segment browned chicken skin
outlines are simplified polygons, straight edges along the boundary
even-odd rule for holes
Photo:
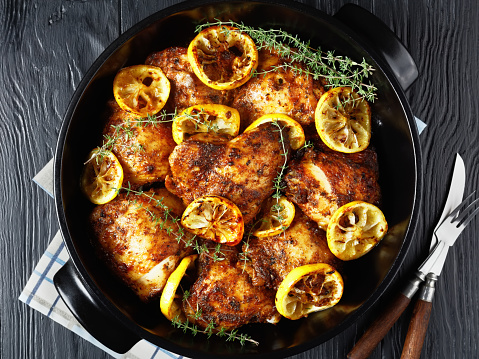
[[[288,170],[285,176],[286,188],[286,194],[289,199],[298,205],[308,217],[317,222],[321,228],[326,229],[332,214],[340,207],[351,201],[360,200],[378,205],[380,198],[380,188],[378,182],[378,168],[376,152],[369,148],[361,152],[350,154],[345,154],[331,150],[318,141],[313,149],[308,149],[301,158],[290,161]]]
[[[182,199],[186,205],[199,197],[207,195],[217,195],[228,198],[236,204],[242,213],[245,225],[252,221],[261,208],[261,203],[273,193],[273,181],[284,161],[279,134],[275,125],[270,122],[240,135],[229,141],[224,138],[210,134],[196,134],[176,147],[169,159],[172,174],[165,181],[166,188]]]
[[[257,71],[271,71],[267,74],[260,74],[250,80],[244,85],[237,89],[233,102],[231,106],[239,111],[243,128],[247,127],[251,123],[262,115],[274,113],[280,113],[288,115],[303,125],[314,123],[314,113],[318,101],[324,91],[319,81],[314,80],[310,75],[297,73],[294,69],[284,69],[272,71],[274,67],[288,62],[267,50],[261,50],[259,53],[259,65]],[[291,63],[304,71],[305,67],[299,63]]]
[[[123,183],[130,183],[132,187],[138,187],[145,184],[164,180],[169,170],[168,157],[173,150],[176,144],[173,139],[171,131],[171,124],[163,123],[143,125],[137,126],[138,116],[129,113],[122,110],[115,101],[110,101],[109,106],[111,113],[109,120],[104,130],[104,134],[110,138],[115,139],[112,151],[121,163],[124,173],[124,179]]]
[[[189,320],[202,328],[206,327],[212,322],[216,331],[220,329],[231,330],[248,323],[262,323],[266,322],[275,323],[279,320],[280,316],[276,310],[274,302],[276,292],[269,289],[253,286],[249,277],[238,265],[239,256],[235,247],[222,246],[221,250],[224,260],[214,261],[212,257],[213,249],[200,255],[199,260],[199,276],[190,291],[191,295],[183,303],[183,308]],[[194,318],[196,313],[201,313],[198,319]]]
[[[243,244],[243,251],[249,260],[241,263],[242,268],[249,274],[255,286],[265,286],[276,290],[279,285],[289,272],[295,268],[308,264],[323,263],[329,264],[339,271],[341,271],[341,261],[334,256],[329,249],[327,244],[325,232],[318,228],[317,224],[312,221],[298,209],[292,223],[285,232],[272,237],[258,238],[252,237]]]
[[[231,100],[231,92],[212,89],[201,82],[195,74],[188,60],[186,48],[178,47],[172,47],[152,54],[146,59],[146,64],[156,66],[161,68],[169,80],[171,87],[170,96],[165,107],[167,111],[171,112],[176,109],[179,112],[191,106],[199,104],[228,104]]]
[[[178,240],[176,226],[169,217],[165,222],[165,213],[161,206],[157,206],[145,195],[137,196],[132,194],[128,196],[122,193],[109,203],[95,207],[90,217],[94,235],[94,245],[113,272],[139,296],[142,300],[146,301],[159,296],[169,276],[174,270],[181,259],[193,251],[189,248],[185,248],[184,241]],[[182,202],[165,189],[161,189],[156,192],[151,191],[146,194],[164,200],[161,202],[177,215],[181,215],[184,208]],[[166,224],[162,229],[155,221],[151,214]],[[173,229],[171,234],[166,233],[169,226]],[[191,238],[190,234],[186,233],[184,240]]]

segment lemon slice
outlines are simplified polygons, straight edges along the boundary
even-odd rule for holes
[[[181,296],[176,294],[177,289],[188,268],[192,267],[198,255],[196,253],[195,255],[191,255],[184,258],[182,260],[176,269],[172,272],[167,281],[163,290],[160,300],[160,307],[161,311],[167,319],[171,321],[176,317],[181,317],[182,313],[181,308]]]
[[[289,319],[296,320],[307,316],[311,313],[323,310],[331,307],[338,303],[342,296],[344,287],[342,276],[329,264],[321,263],[316,264],[310,264],[295,268],[287,275],[278,288],[275,300],[276,307],[279,313]]]
[[[341,207],[333,214],[327,228],[327,239],[328,245],[332,253],[341,260],[347,261],[359,258],[370,251],[385,235],[388,229],[388,225],[381,210],[375,206],[369,203],[361,201],[353,201]]]
[[[85,164],[81,179],[81,187],[83,191],[92,203],[99,204],[104,204],[114,199],[117,195],[122,185],[123,177],[123,170],[121,164],[113,153],[107,150],[101,150],[98,147],[90,152],[88,161]]]
[[[228,199],[218,196],[204,196],[195,200],[189,204],[183,213],[181,220],[181,224],[190,232],[200,237],[231,246],[238,244],[242,239],[244,231],[244,226],[243,217],[240,211],[236,205]]]
[[[293,221],[295,214],[295,208],[292,202],[289,201],[284,195],[279,198],[269,198],[264,204],[260,225],[257,229],[253,231],[253,235],[260,238],[274,236],[284,231]]]
[[[315,123],[318,134],[324,143],[333,150],[346,153],[352,153],[361,151],[367,148],[369,144],[371,135],[371,117],[369,104],[349,87],[338,87],[330,90],[323,94],[319,101],[315,111]]]
[[[144,117],[158,113],[165,105],[170,93],[170,83],[160,67],[146,65],[137,65],[121,69],[117,74],[113,82],[113,88],[114,96],[119,106],[125,111]]]
[[[189,107],[175,117],[172,128],[173,140],[179,145],[184,140],[186,136],[201,132],[211,132],[233,136],[239,135],[240,117],[239,112],[235,109],[227,106],[215,104],[203,104]]]
[[[218,90],[227,90],[237,88],[249,80],[258,64],[258,54],[256,46],[253,40],[247,35],[236,28],[229,26],[222,25],[209,27],[203,30],[191,41],[187,52],[189,61],[195,74],[205,85]]]
[[[269,114],[262,116],[256,120],[249,126],[248,126],[244,132],[247,132],[260,125],[269,122],[276,122],[281,128],[285,128],[287,130],[291,147],[294,150],[301,148],[305,142],[305,137],[303,129],[301,125],[296,121],[290,117],[284,114],[277,114]]]

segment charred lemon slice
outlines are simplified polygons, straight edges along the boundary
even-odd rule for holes
[[[284,278],[277,291],[275,302],[278,312],[285,317],[292,320],[296,320],[307,316],[311,313],[323,310],[331,307],[338,303],[342,296],[344,287],[343,280],[340,274],[330,265],[323,263],[305,265],[294,269]]]
[[[194,133],[205,132],[211,132],[233,136],[239,135],[240,117],[239,112],[235,109],[227,106],[215,104],[204,104],[189,107],[175,117],[172,128],[173,140],[179,145],[186,138]]]
[[[305,137],[303,129],[301,125],[296,121],[290,117],[284,114],[269,114],[262,116],[256,120],[249,126],[248,126],[244,132],[250,131],[252,129],[262,124],[269,122],[274,122],[278,124],[280,128],[285,130],[288,134],[289,139],[291,147],[294,150],[301,148],[305,142]]]
[[[113,88],[114,96],[119,106],[125,111],[144,117],[158,113],[164,106],[169,96],[170,90],[170,85],[169,81],[163,72],[159,67],[147,65],[134,65],[136,66],[127,67],[120,70],[115,77],[113,84]]]
[[[295,214],[295,208],[292,202],[289,201],[284,195],[279,198],[269,198],[265,203],[262,209],[262,215],[259,227],[253,231],[253,235],[260,238],[274,236],[284,231],[293,221]]]
[[[234,246],[240,242],[243,236],[244,228],[243,216],[238,208],[234,203],[227,199],[219,196],[204,196],[195,200],[188,205],[183,214],[181,220],[182,225],[190,232],[200,237],[214,241],[218,243]]]
[[[113,153],[109,151],[96,148],[89,153],[89,158],[85,164],[81,180],[81,187],[83,191],[92,203],[99,204],[104,204],[114,199],[117,195],[122,185],[123,177],[123,170],[121,164]]]
[[[353,201],[341,207],[333,214],[327,228],[327,239],[328,245],[332,253],[341,260],[347,261],[359,258],[370,251],[385,235],[388,229],[388,225],[382,212],[379,208],[369,203],[361,201]]]
[[[317,131],[322,140],[327,146],[336,151],[347,153],[352,153],[361,151],[367,148],[369,144],[371,135],[371,121],[370,108],[368,102],[361,97],[349,87],[338,87],[330,90],[323,94],[318,103],[315,113],[315,123]]]
[[[258,64],[258,54],[256,46],[252,39],[247,35],[236,28],[229,26],[222,25],[220,26],[212,26],[201,31],[191,42],[188,48],[188,59],[196,75],[205,85],[218,90],[227,90],[237,88],[249,80]]]
[[[191,255],[184,258],[182,260],[176,269],[172,272],[167,281],[163,290],[160,301],[160,307],[161,311],[167,319],[171,321],[176,317],[180,318],[182,314],[181,307],[181,296],[176,293],[178,287],[188,268],[191,268],[194,264],[194,262],[199,255]]]

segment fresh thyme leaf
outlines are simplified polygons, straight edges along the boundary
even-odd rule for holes
[[[180,316],[179,314],[177,315],[173,318],[171,322],[174,327],[176,328],[180,328],[181,325]]]
[[[205,331],[207,334],[207,338],[209,339],[213,334],[213,330],[215,327],[214,321],[212,320],[211,320],[208,325],[205,329]]]
[[[225,328],[223,327],[221,327],[217,334],[218,337],[224,337],[226,334],[227,333]]]
[[[183,293],[183,297],[182,299],[183,301],[187,301],[188,299],[191,295],[190,291],[189,290],[185,290]]]
[[[238,334],[238,330],[235,329],[231,331],[232,332],[227,333],[228,337],[227,336],[226,341],[235,341],[233,340],[238,339],[237,332]]]
[[[202,310],[200,309],[196,309],[198,310],[194,313],[194,317],[196,321],[197,320],[201,317],[202,314]]]
[[[297,150],[299,151],[304,149],[305,151],[305,149],[314,148],[314,145],[312,141],[306,141],[304,145],[299,149]]]

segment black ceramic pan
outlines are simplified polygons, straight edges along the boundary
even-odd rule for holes
[[[66,113],[59,137],[55,160],[55,198],[62,235],[71,258],[53,279],[63,299],[83,326],[102,343],[116,352],[124,352],[140,340],[145,339],[165,349],[190,357],[283,357],[298,353],[320,344],[347,328],[379,298],[397,273],[409,246],[418,215],[421,186],[421,159],[416,126],[404,92],[417,76],[416,66],[404,47],[383,23],[366,11],[354,5],[347,5],[332,17],[320,11],[291,1],[276,0],[253,2],[189,1],[163,10],[140,22],[121,36],[102,53],[86,74],[75,93]],[[337,306],[297,321],[283,320],[275,326],[266,324],[244,326],[241,330],[259,342],[259,346],[225,341],[216,337],[194,336],[175,328],[161,315],[158,304],[147,305],[141,302],[106,270],[93,253],[87,230],[87,218],[93,207],[81,194],[79,180],[84,160],[91,149],[101,143],[102,122],[100,114],[107,100],[112,97],[112,83],[115,73],[124,66],[143,63],[149,53],[172,46],[186,46],[193,37],[196,23],[216,19],[242,21],[246,24],[266,28],[281,28],[325,49],[335,50],[336,54],[346,55],[359,62],[364,58],[377,69],[371,79],[378,89],[378,97],[372,106],[373,120],[372,145],[377,149],[380,171],[380,183],[383,196],[383,209],[391,229],[379,246],[361,259],[348,263],[346,267],[347,279],[343,298]]]

